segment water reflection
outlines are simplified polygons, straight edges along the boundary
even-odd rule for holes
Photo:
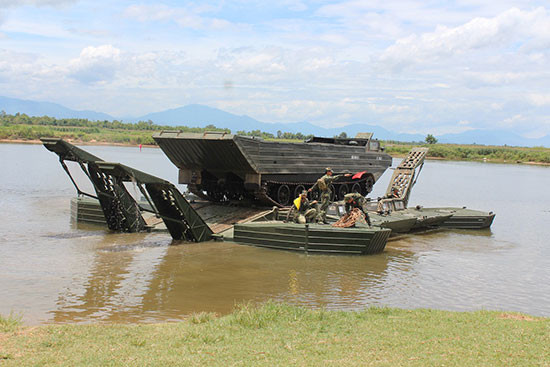
[[[83,284],[76,284],[62,291],[58,298],[57,307],[52,313],[54,322],[70,322],[92,320],[116,321],[120,322],[140,320],[156,321],[179,319],[193,312],[207,311],[221,314],[230,313],[236,304],[246,302],[262,302],[273,299],[299,305],[340,309],[356,309],[376,302],[380,287],[385,286],[389,263],[405,272],[411,267],[412,251],[391,252],[365,257],[309,255],[262,249],[221,242],[196,243],[175,243],[168,245],[169,240],[153,241],[149,239],[130,239],[133,235],[113,235],[105,237],[97,243],[93,263]],[[119,237],[113,245],[113,236]]]

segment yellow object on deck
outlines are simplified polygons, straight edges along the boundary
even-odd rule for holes
[[[294,204],[299,211],[301,203],[301,198],[299,195],[299,197],[295,199],[293,203],[294,203]]]

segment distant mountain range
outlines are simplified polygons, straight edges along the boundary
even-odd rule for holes
[[[49,116],[59,118],[83,118],[91,120],[112,120],[117,119],[129,122],[146,121],[151,120],[156,124],[174,126],[204,127],[208,125],[213,125],[220,128],[228,128],[233,132],[259,130],[275,134],[279,131],[296,133],[301,131],[304,135],[333,136],[345,131],[349,137],[359,132],[373,132],[378,139],[411,142],[424,141],[425,135],[419,134],[397,133],[376,125],[364,124],[354,124],[336,128],[325,128],[314,125],[308,122],[282,123],[274,123],[262,122],[246,115],[236,115],[214,108],[202,105],[193,104],[173,109],[147,114],[139,117],[117,118],[104,113],[84,110],[73,110],[58,104],[47,102],[40,102],[10,98],[0,96],[0,109],[9,114],[24,113],[30,116]],[[524,138],[512,132],[504,130],[486,130],[476,129],[457,134],[446,134],[436,137],[441,143],[500,145],[525,146],[543,146],[550,147],[550,135],[537,139]]]
[[[296,133],[300,132],[306,135],[312,134],[320,136],[333,136],[345,131],[349,136],[353,136],[358,132],[373,132],[377,138],[404,141],[423,141],[425,136],[418,134],[403,134],[392,132],[379,126],[363,124],[348,125],[344,127],[327,129],[312,124],[308,122],[282,123],[274,123],[262,122],[245,115],[236,115],[214,108],[202,105],[192,104],[174,109],[149,114],[136,118],[126,119],[134,122],[150,120],[157,124],[176,126],[180,125],[204,127],[211,124],[221,128],[228,128],[233,132],[259,130],[274,134],[278,131]]]
[[[92,111],[84,110],[82,111],[70,109],[56,103],[44,102],[40,102],[10,98],[0,96],[0,110],[2,110],[9,114],[24,113],[30,116],[48,116],[58,118],[80,118],[92,120],[113,120],[114,118],[108,114]]]

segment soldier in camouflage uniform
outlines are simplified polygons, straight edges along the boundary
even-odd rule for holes
[[[363,206],[366,201],[365,197],[358,193],[349,193],[344,196],[344,200],[346,213],[350,213],[354,208],[358,208],[365,216],[365,219],[368,225],[371,226],[371,222],[368,213],[364,210]]]
[[[307,191],[304,190],[296,200],[294,200],[293,205],[289,213],[289,217],[292,215],[294,222],[301,224],[309,223],[315,220],[318,214],[317,208],[316,207],[317,201],[310,202],[307,198]]]
[[[338,175],[334,176],[331,168],[327,167],[325,170],[325,175],[318,179],[316,183],[308,190],[310,192],[315,189],[319,189],[321,193],[320,197],[321,201],[319,212],[319,220],[326,224],[326,212],[330,203],[331,193],[330,186],[332,182],[344,176],[350,176],[351,174],[342,175]]]

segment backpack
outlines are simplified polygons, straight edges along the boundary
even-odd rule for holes
[[[325,191],[329,188],[328,187],[325,181],[322,176],[322,178],[317,179],[317,185],[320,191],[324,192]]]

